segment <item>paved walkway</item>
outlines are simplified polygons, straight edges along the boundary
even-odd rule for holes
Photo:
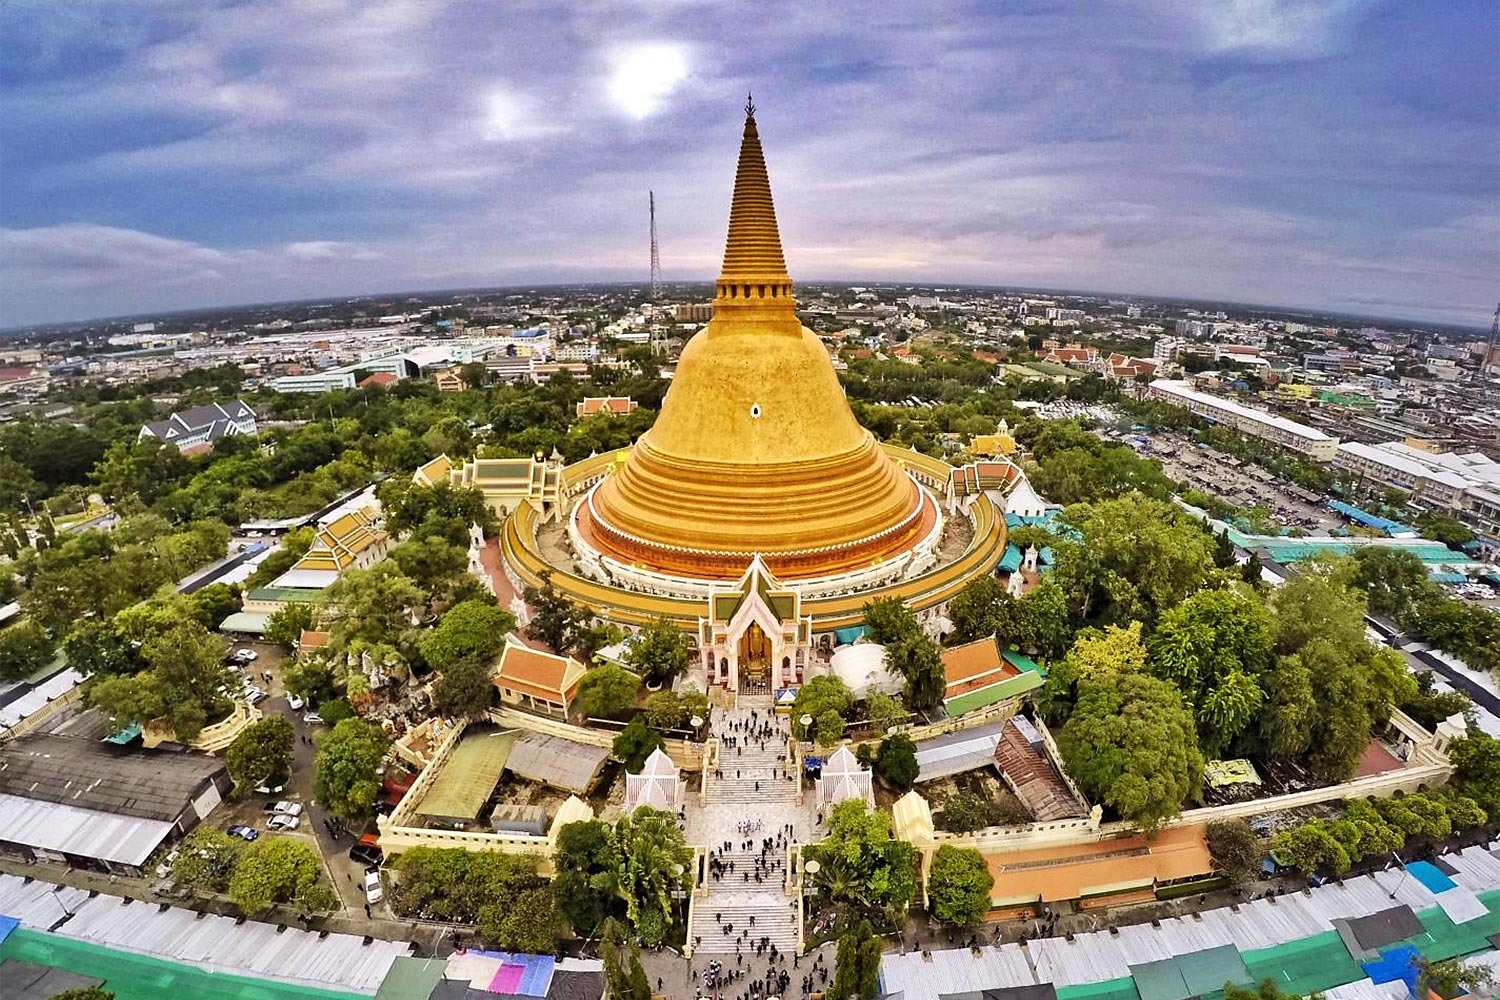
[[[797,934],[795,902],[785,894],[787,852],[794,839],[807,840],[813,833],[815,813],[811,806],[796,804],[797,776],[788,770],[786,759],[788,733],[786,723],[772,712],[770,698],[741,696],[738,708],[713,710],[713,732],[721,741],[718,770],[708,781],[708,806],[688,806],[686,834],[690,842],[709,847],[712,870],[708,895],[694,903],[695,922],[690,932],[704,964],[716,958],[728,968],[753,956],[795,951]]]

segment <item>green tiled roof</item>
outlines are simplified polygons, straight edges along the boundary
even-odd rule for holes
[[[275,601],[289,603],[309,603],[315,600],[322,591],[313,589],[282,587],[265,587],[252,589],[247,595],[247,599],[263,601]]]
[[[1042,686],[1045,680],[1041,673],[1024,672],[1019,676],[1011,677],[980,689],[963,694],[944,703],[944,708],[950,717],[957,717],[1009,698],[1018,696]]]
[[[1002,658],[1007,662],[1018,669],[1030,673],[1035,673],[1045,677],[1047,672],[1043,667],[1025,655],[1012,651],[1001,651]]]

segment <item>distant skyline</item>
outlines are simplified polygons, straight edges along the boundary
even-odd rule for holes
[[[606,3],[449,3],[442,0],[265,0],[249,3],[12,0],[0,8],[0,327],[137,313],[423,289],[646,279],[648,190],[655,190],[665,280],[711,280],[721,255],[744,93],[753,90],[792,279],[1037,286],[1252,303],[1487,328],[1500,290],[1500,5],[1484,0],[1415,4],[1384,0],[1124,0],[1112,3],[908,3],[745,5],[687,0]]]

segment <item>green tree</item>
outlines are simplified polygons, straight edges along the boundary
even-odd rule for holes
[[[170,866],[169,875],[176,886],[182,889],[207,893],[225,892],[246,842],[208,826],[199,826],[182,841]]]
[[[1078,532],[1078,538],[1063,537],[1054,548],[1053,576],[1080,620],[1087,623],[1110,624],[1138,620],[1152,626],[1160,614],[1203,588],[1217,571],[1213,562],[1214,541],[1196,520],[1168,503],[1134,494],[1065,509],[1063,523]]]
[[[1476,537],[1472,530],[1452,516],[1438,511],[1424,511],[1415,518],[1414,525],[1424,538],[1435,540],[1456,549],[1472,543]]]
[[[465,546],[456,544],[437,534],[416,535],[393,548],[388,557],[423,595],[423,603],[431,604],[436,598],[446,593],[454,583],[466,573],[468,562],[468,553]]]
[[[706,697],[700,693],[693,691],[674,692],[669,690],[663,690],[648,695],[643,705],[646,722],[654,729],[661,731],[681,729],[689,725],[692,717],[707,718],[708,704]]]
[[[1192,717],[1175,687],[1157,678],[1133,673],[1081,685],[1079,700],[1058,738],[1058,746],[1068,771],[1092,800],[1107,803],[1123,817],[1149,831],[1178,812],[1185,799],[1199,792],[1203,766]]]
[[[528,585],[522,592],[526,603],[533,611],[526,628],[528,635],[540,639],[560,655],[565,655],[577,646],[592,617],[589,613],[555,590],[548,575],[544,573],[542,585],[538,587]]]
[[[1427,996],[1430,990],[1442,997],[1454,997],[1463,995],[1478,996],[1489,995],[1495,982],[1495,975],[1492,969],[1481,962],[1465,962],[1458,958],[1437,961],[1418,959],[1419,969],[1417,996]]]
[[[791,712],[793,734],[800,740],[807,737],[801,722],[802,716],[807,715],[816,720],[830,709],[841,716],[849,711],[854,702],[852,693],[840,678],[831,674],[812,677],[798,689]]]
[[[991,906],[991,892],[994,881],[983,855],[976,850],[959,848],[944,843],[934,854],[929,874],[928,894],[933,914],[942,922],[964,926],[980,923]]]
[[[650,683],[668,683],[689,670],[691,649],[687,635],[677,628],[667,618],[657,618],[643,626],[629,642],[623,655],[624,664]]]
[[[56,644],[42,627],[29,619],[23,619],[0,632],[0,680],[19,680],[34,673],[51,662],[56,650]]]
[[[1045,685],[1038,693],[1037,701],[1049,723],[1065,722],[1078,699],[1082,685],[1092,682],[1104,683],[1120,675],[1144,673],[1147,660],[1147,650],[1142,641],[1140,623],[1134,622],[1127,627],[1109,626],[1103,629],[1089,628],[1079,632],[1068,654],[1049,672]]]
[[[227,584],[217,583],[203,588],[192,595],[192,603],[195,619],[207,629],[216,630],[223,621],[238,610],[238,601],[232,589]]]
[[[1259,839],[1243,819],[1230,819],[1211,822],[1205,827],[1206,841],[1215,866],[1233,883],[1240,884],[1252,878],[1258,870],[1264,851]]]
[[[914,785],[920,772],[916,756],[916,745],[903,734],[893,734],[881,741],[874,763],[874,770],[900,792],[909,791]]]
[[[422,658],[433,668],[440,671],[460,662],[486,663],[499,654],[505,643],[505,637],[517,627],[515,617],[507,611],[477,600],[456,603],[445,613],[434,628],[424,634],[420,644]]]
[[[1500,741],[1477,729],[1472,729],[1465,737],[1453,741],[1449,748],[1449,758],[1455,768],[1454,782],[1461,791],[1491,816],[1500,815]]]
[[[881,692],[872,692],[866,700],[866,714],[870,727],[877,735],[885,733],[893,727],[906,723],[910,717],[908,711],[898,698]]]
[[[958,594],[949,602],[948,615],[954,626],[951,641],[957,643],[966,643],[996,632],[996,607],[1008,598],[1004,585],[995,576],[983,575],[970,580]]]
[[[106,990],[99,987],[82,987],[62,991],[51,995],[50,1000],[116,1000],[116,994],[112,991]]]
[[[316,849],[305,842],[287,837],[264,837],[246,846],[229,881],[228,891],[231,899],[247,916],[259,913],[274,903],[290,903],[303,911],[326,911],[336,908],[336,899],[331,888],[319,880],[322,869],[322,860]]]
[[[314,706],[320,706],[337,698],[338,683],[334,666],[326,657],[317,654],[300,656],[284,671],[283,682],[287,691],[301,697]]]
[[[845,722],[839,712],[829,707],[814,719],[814,735],[816,744],[823,748],[830,748],[836,746],[842,737],[845,726]]]
[[[1308,876],[1321,869],[1336,874],[1347,872],[1351,866],[1352,862],[1345,847],[1331,834],[1325,824],[1315,821],[1275,835],[1272,847],[1273,854],[1280,863],[1293,867]]]
[[[645,946],[654,946],[663,942],[667,929],[676,923],[672,891],[690,889],[692,850],[686,846],[674,815],[643,806],[617,820],[611,839],[614,858],[612,873],[617,873],[613,886],[616,897],[624,906],[625,917]]]
[[[878,927],[902,927],[905,914],[916,891],[915,872],[917,858],[916,849],[909,843],[891,838],[889,814],[882,811],[869,811],[862,800],[852,799],[836,804],[828,814],[829,836],[819,844],[806,846],[804,856],[819,861],[819,870],[812,878],[814,885],[836,902],[844,904],[873,920]]]
[[[1437,590],[1430,580],[1426,566],[1416,554],[1407,550],[1374,545],[1358,547],[1353,556],[1355,567],[1353,585],[1366,595],[1370,612],[1402,621],[1420,600]]]
[[[617,665],[606,663],[588,670],[580,682],[573,704],[577,711],[585,717],[613,719],[622,717],[634,707],[635,696],[639,686],[639,677]]]
[[[612,754],[625,765],[626,770],[631,773],[639,773],[652,752],[663,745],[662,737],[655,731],[648,727],[641,716],[637,716],[616,736],[612,744]]]
[[[266,641],[276,643],[289,650],[294,649],[304,631],[314,630],[315,618],[311,605],[305,603],[293,602],[285,605],[270,615],[265,626],[264,637]]]
[[[1176,684],[1197,711],[1200,743],[1208,755],[1217,757],[1255,717],[1265,696],[1257,681],[1273,660],[1270,617],[1263,605],[1250,594],[1228,590],[1212,590],[1196,593],[1163,615],[1148,645],[1151,672]]]
[[[242,789],[253,788],[263,784],[273,786],[284,785],[290,776],[295,733],[290,722],[283,716],[271,715],[250,724],[235,739],[225,751],[224,760],[226,768],[238,787]]]
[[[591,936],[607,914],[607,902],[615,898],[613,885],[618,881],[618,868],[613,850],[610,825],[599,819],[565,824],[559,832],[554,857],[555,872],[552,887],[558,910],[577,936]]]
[[[360,719],[347,719],[337,723],[318,743],[315,758],[315,797],[333,815],[342,820],[362,820],[371,815],[380,784],[378,770],[389,746],[388,737],[377,727]]]
[[[906,679],[904,699],[912,708],[922,711],[932,711],[941,705],[946,686],[946,675],[939,646],[918,629],[886,646],[886,662]]]
[[[912,610],[899,598],[879,598],[866,604],[863,609],[865,625],[870,639],[877,643],[888,646],[922,632]]]
[[[491,706],[494,690],[489,668],[485,663],[472,659],[463,659],[450,665],[443,670],[434,684],[432,693],[434,707],[444,716],[477,718],[483,716]]]
[[[330,630],[332,647],[342,649],[357,639],[373,644],[393,642],[411,620],[411,611],[424,599],[421,590],[392,561],[384,561],[362,570],[349,570],[320,594],[315,612],[321,620],[334,620]]]
[[[310,548],[316,536],[315,530],[309,526],[292,530],[283,536],[280,545],[256,565],[256,569],[243,585],[247,591],[266,586],[293,567]]]
[[[553,893],[547,887],[535,887],[523,890],[502,901],[486,904],[479,909],[475,927],[483,936],[499,943],[502,948],[513,951],[544,954],[552,952],[557,945],[559,919]]]
[[[1272,979],[1266,978],[1256,990],[1229,982],[1224,983],[1224,1000],[1300,1000],[1299,994],[1283,992]],[[1309,1000],[1321,1000],[1322,993],[1310,994]]]

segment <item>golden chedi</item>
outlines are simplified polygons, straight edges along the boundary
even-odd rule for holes
[[[711,322],[686,344],[656,423],[579,507],[580,534],[600,553],[627,564],[675,576],[708,579],[737,579],[756,553],[780,578],[807,579],[863,569],[906,553],[933,528],[937,515],[934,503],[855,420],[823,344],[798,319],[782,251],[768,179],[752,105],[747,105],[723,266],[717,281]]]

